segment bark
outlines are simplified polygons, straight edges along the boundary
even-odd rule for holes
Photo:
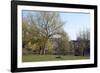
[[[47,37],[44,41],[44,44],[42,50],[42,55],[45,55],[45,50],[46,44],[48,40]]]

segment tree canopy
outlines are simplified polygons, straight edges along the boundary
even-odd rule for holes
[[[64,23],[61,18],[59,13],[55,12],[36,12],[34,15],[30,14],[26,17],[28,18],[23,18],[22,28],[23,32],[23,43],[24,45],[28,45],[29,42],[34,45],[31,45],[35,48],[38,48],[39,49],[39,53],[41,54],[45,54],[45,51],[47,47],[49,51],[51,49],[54,47],[52,46],[53,42],[49,39],[54,38],[59,38],[57,37],[61,38],[62,44],[63,45],[61,45],[63,49],[67,47],[68,45],[69,37],[68,39],[68,34],[64,31],[63,27]]]

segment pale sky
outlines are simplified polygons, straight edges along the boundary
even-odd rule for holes
[[[82,31],[90,28],[90,14],[80,13],[60,13],[61,17],[61,19],[65,22],[64,29],[68,34],[71,40],[76,40],[77,36],[80,30],[81,31]]]
[[[64,30],[68,33],[70,40],[76,40],[77,36],[80,30],[81,31],[91,28],[90,27],[90,14],[83,13],[79,13],[73,12],[74,13],[68,12],[59,12],[61,17],[62,21],[64,21],[65,25],[64,23]],[[37,11],[31,11],[23,10],[22,15],[23,13],[23,17],[26,17],[29,13],[33,14]]]

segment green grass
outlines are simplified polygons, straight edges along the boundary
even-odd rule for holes
[[[23,55],[22,58],[22,62],[30,62],[43,61],[53,61],[66,60],[76,60],[89,59],[89,57],[83,56],[61,56],[61,58],[57,58],[56,59],[57,55]]]

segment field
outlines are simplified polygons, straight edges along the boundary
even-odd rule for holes
[[[22,62],[31,62],[44,61],[53,61],[66,60],[76,60],[89,59],[89,57],[83,56],[65,56],[51,55],[23,55],[22,58]]]

